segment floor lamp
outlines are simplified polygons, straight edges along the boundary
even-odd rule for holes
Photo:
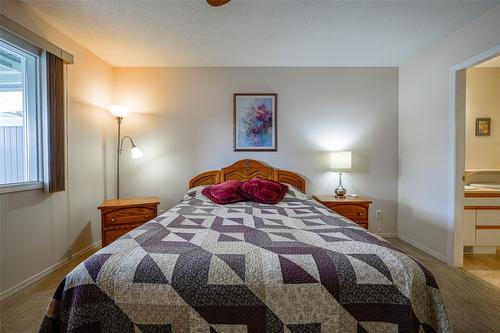
[[[121,125],[124,118],[129,114],[129,110],[127,107],[120,105],[111,105],[108,109],[115,118],[117,123],[118,128],[117,135],[117,146],[116,169],[116,196],[118,200],[120,197],[120,155],[122,154],[124,141],[126,140],[130,141],[131,147],[131,156],[134,160],[143,156],[142,151],[136,146],[134,142],[130,136],[121,136]]]

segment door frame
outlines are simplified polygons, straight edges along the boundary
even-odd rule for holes
[[[450,133],[450,138],[452,158],[450,160],[450,166],[451,174],[449,178],[449,185],[451,189],[451,193],[449,205],[447,249],[447,261],[448,265],[458,267],[463,266],[463,224],[464,190],[463,178],[465,170],[465,117],[466,69],[470,68],[485,61],[500,55],[500,44],[499,44],[457,64],[449,68],[449,80],[450,84],[449,91]]]

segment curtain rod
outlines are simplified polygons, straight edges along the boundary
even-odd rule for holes
[[[16,35],[32,44],[45,50],[64,60],[68,64],[74,64],[74,59],[73,55],[69,53],[35,33],[12,20],[0,13],[0,27]]]

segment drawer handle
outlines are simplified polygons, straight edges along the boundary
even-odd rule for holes
[[[364,214],[361,212],[357,214],[360,216],[362,216]]]
[[[114,222],[115,222],[115,218],[112,218],[111,221]]]

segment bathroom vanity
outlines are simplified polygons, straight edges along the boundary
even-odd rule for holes
[[[464,238],[464,245],[469,253],[496,254],[496,247],[500,245],[500,188],[486,184],[471,185],[465,187],[464,222],[463,234]]]

